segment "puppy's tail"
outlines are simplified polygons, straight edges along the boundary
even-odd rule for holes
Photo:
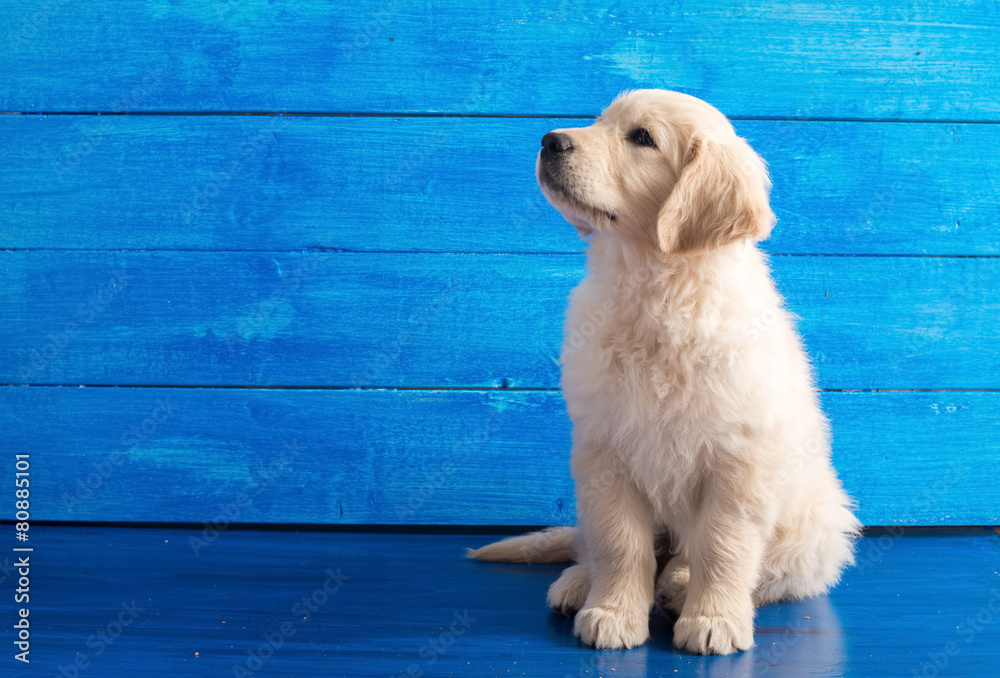
[[[530,563],[552,563],[574,561],[576,554],[574,546],[578,528],[561,526],[512,537],[475,549],[467,549],[466,557],[488,561]]]

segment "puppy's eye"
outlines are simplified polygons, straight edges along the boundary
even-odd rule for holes
[[[644,128],[638,128],[630,133],[628,138],[634,143],[641,146],[656,147],[656,145],[650,133]]]

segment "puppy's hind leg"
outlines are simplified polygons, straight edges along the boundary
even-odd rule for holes
[[[854,563],[854,542],[860,533],[861,525],[850,509],[851,502],[831,472],[830,482],[807,493],[808,501],[796,511],[786,515],[769,541],[764,557],[759,583],[755,595],[755,602],[759,605],[785,600],[806,598],[822,594],[837,583],[844,568]]]
[[[676,615],[680,615],[687,597],[687,593],[690,577],[690,569],[686,560],[680,556],[674,556],[669,560],[657,579],[655,594],[657,606],[662,613],[670,612]]]
[[[586,565],[577,564],[567,568],[555,582],[549,588],[547,598],[547,604],[554,611],[570,617],[583,607],[590,590],[590,580]]]

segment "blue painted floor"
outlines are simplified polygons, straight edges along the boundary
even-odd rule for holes
[[[858,565],[829,596],[759,610],[755,648],[737,656],[708,658],[680,654],[671,645],[671,623],[654,616],[652,642],[633,650],[596,652],[576,642],[571,621],[549,613],[544,604],[545,591],[563,566],[489,564],[463,559],[463,547],[480,545],[496,537],[477,535],[375,534],[228,530],[207,541],[200,532],[172,529],[32,526],[30,565],[30,667],[14,661],[12,648],[16,575],[9,569],[14,553],[1,562],[1,676],[133,677],[178,676],[532,676],[628,678],[634,676],[782,677],[825,676],[1000,676],[1000,537],[992,529],[872,531],[860,545]]]

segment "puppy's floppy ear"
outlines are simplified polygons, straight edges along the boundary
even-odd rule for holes
[[[739,136],[722,142],[701,133],[694,133],[689,146],[686,164],[675,187],[658,214],[657,233],[660,249],[667,254],[695,252],[720,246],[747,236],[759,240],[767,237],[775,221],[769,202],[770,181],[764,161]]]

